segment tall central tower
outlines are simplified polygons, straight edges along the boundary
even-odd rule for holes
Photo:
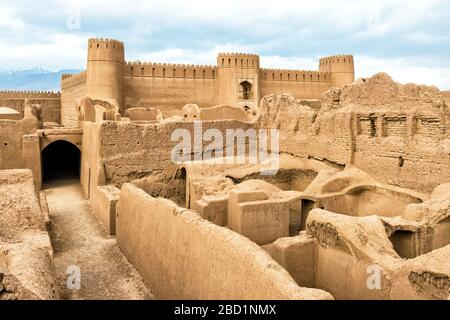
[[[98,99],[105,100],[117,106],[123,111],[123,80],[124,58],[124,46],[122,42],[110,39],[95,38],[89,39],[88,44],[87,78],[86,85],[87,96],[93,99]]]
[[[333,55],[335,56],[324,57],[319,60],[319,71],[324,72],[331,72],[331,77],[332,85],[338,87],[342,87],[349,84],[353,83],[355,79],[354,64],[354,60],[352,55]]]
[[[217,58],[218,74],[219,87],[218,90],[218,104],[225,104],[233,106],[237,106],[248,109],[257,109],[260,98],[260,69],[259,56],[252,54],[226,53],[220,53]]]

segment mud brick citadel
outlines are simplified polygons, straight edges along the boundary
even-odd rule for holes
[[[61,93],[0,91],[0,299],[450,299],[450,93],[429,86],[396,83],[386,72],[355,80],[353,55],[338,55],[319,59],[317,71],[262,69],[258,54],[219,53],[216,66],[126,62],[124,43],[108,39],[89,39],[85,72],[61,76]],[[203,134],[209,130],[225,137],[228,130],[279,130],[278,170],[273,175],[261,175],[262,163],[233,164],[213,160],[173,162],[172,151],[179,141],[173,141],[173,132],[181,128],[195,136],[198,122]],[[235,150],[239,141],[224,144],[221,151]],[[192,157],[206,149],[192,150]],[[68,275],[73,278],[73,287],[68,285]]]

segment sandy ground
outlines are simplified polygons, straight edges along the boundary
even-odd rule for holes
[[[51,221],[51,237],[54,250],[54,257],[60,297],[62,299],[153,299],[151,292],[144,282],[142,278],[121,252],[115,242],[115,238],[107,236],[91,209],[88,201],[84,199],[79,182],[74,180],[68,180],[45,186]],[[79,266],[81,273],[81,290],[68,289],[66,284],[68,275],[66,270],[70,266]]]

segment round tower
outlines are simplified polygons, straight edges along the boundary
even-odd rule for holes
[[[260,65],[259,56],[254,54],[228,53],[219,53],[217,58],[218,74],[218,99],[217,104],[222,104],[241,107],[247,109],[257,109],[260,98]]]
[[[98,99],[105,100],[119,107],[122,112],[123,106],[123,79],[124,57],[124,46],[122,42],[110,39],[94,38],[88,40],[88,51],[87,72],[86,91],[88,96],[93,99]]]
[[[331,72],[331,77],[332,85],[338,87],[342,87],[349,84],[353,83],[355,78],[354,73],[354,60],[352,55],[337,55],[333,56],[325,57],[319,60],[319,71],[324,72]]]

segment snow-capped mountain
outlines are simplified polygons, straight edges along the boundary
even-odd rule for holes
[[[60,91],[60,80],[62,74],[71,73],[78,73],[82,70],[70,69],[56,71],[40,68],[33,68],[31,69],[26,69],[6,71],[0,71],[0,90],[22,90],[55,91]]]

